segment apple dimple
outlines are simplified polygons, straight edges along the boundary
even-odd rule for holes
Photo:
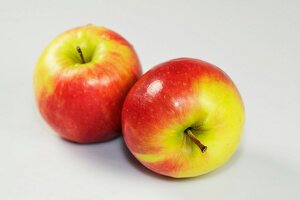
[[[86,44],[82,45],[82,44],[74,47],[75,52],[77,55],[75,60],[74,61],[76,64],[76,66],[83,65],[83,64],[87,64],[93,61],[93,59],[95,51],[95,47],[88,45],[90,44]]]
[[[101,41],[100,39],[86,30],[87,31],[74,30],[74,33],[69,34],[59,38],[61,41],[57,47],[53,49],[61,58],[65,60],[69,60],[70,63],[69,66],[74,66],[77,68],[80,66],[90,63],[92,63],[95,56],[95,53],[97,49],[97,47]]]
[[[195,133],[199,133],[199,127],[188,127],[188,128],[184,130],[185,137],[189,138],[193,143],[194,144],[198,146],[202,152],[203,153],[207,150],[207,146],[204,145],[196,135]]]

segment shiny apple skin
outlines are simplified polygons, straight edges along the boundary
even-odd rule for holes
[[[219,167],[229,159],[236,149],[240,141],[241,136],[244,123],[244,107],[240,94],[231,79],[222,70],[215,66],[206,62],[197,59],[187,58],[179,58],[160,64],[149,71],[139,79],[131,89],[127,96],[123,107],[122,116],[122,126],[125,143],[133,155],[145,166],[151,170],[159,174],[176,178],[195,177],[209,172]],[[202,143],[208,147],[204,153],[186,136],[185,130],[189,128],[194,128],[194,134]]]
[[[88,25],[69,30],[63,33],[54,39],[43,52],[39,59],[34,72],[34,88],[36,101],[40,112],[45,121],[63,138],[78,143],[92,143],[105,141],[113,138],[121,133],[121,111],[124,99],[131,86],[135,83],[141,74],[141,67],[136,53],[131,45],[122,37],[118,34],[106,28],[92,25]],[[82,63],[76,47],[81,47],[86,63]]]

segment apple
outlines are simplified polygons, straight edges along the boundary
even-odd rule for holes
[[[92,143],[108,140],[118,135],[121,131],[121,112],[123,103],[127,93],[132,85],[135,83],[141,74],[141,67],[136,53],[131,45],[122,37],[118,34],[106,28],[92,25],[88,25],[69,30],[56,37],[47,47],[41,55],[36,65],[34,73],[34,85],[35,97],[40,113],[47,123],[62,137],[68,140],[79,143]]]
[[[240,94],[231,79],[222,70],[215,66],[206,62],[200,60],[189,58],[179,58],[158,65],[149,71],[138,80],[130,90],[124,102],[122,113],[122,127],[125,143],[133,155],[145,166],[151,170],[160,174],[176,178],[191,177],[198,176],[209,172],[219,167],[227,161],[232,155],[236,149],[240,141],[244,122],[244,107]]]

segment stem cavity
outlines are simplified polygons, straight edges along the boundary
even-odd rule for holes
[[[76,48],[76,49],[80,56],[82,63],[83,64],[85,64],[86,63],[81,49],[78,45]]]
[[[197,137],[195,136],[190,128],[189,128],[185,130],[185,132],[190,139],[191,139],[193,143],[197,145],[201,150],[203,154],[207,149],[207,146],[203,145]]]

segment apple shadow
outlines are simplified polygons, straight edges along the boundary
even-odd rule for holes
[[[124,172],[129,166],[126,159],[122,153],[123,149],[122,148],[122,137],[118,136],[110,140],[103,142],[98,143],[82,144],[74,142],[57,137],[59,144],[60,148],[62,148],[64,153],[69,157],[71,157],[71,160],[75,160],[89,166],[99,170],[104,170],[108,172],[112,172],[113,174],[117,174],[121,176],[130,176],[134,173],[130,170],[128,173]]]
[[[63,143],[62,148],[67,151],[63,151],[67,153],[75,159],[83,161],[87,165],[93,166],[97,169],[110,171],[121,176],[124,176],[133,178],[137,176],[148,176],[146,177],[162,181],[173,182],[198,181],[203,179],[212,178],[227,171],[235,165],[243,154],[242,148],[240,147],[226,164],[210,173],[198,177],[190,178],[182,178],[178,179],[157,174],[144,166],[134,157],[128,149],[124,141],[122,135],[111,140],[106,141],[101,143],[83,144],[76,143],[63,139],[57,138]]]
[[[184,181],[193,181],[210,178],[217,176],[232,168],[233,165],[235,165],[243,154],[243,151],[241,147],[239,147],[232,157],[229,160],[229,161],[222,166],[215,170],[211,172],[197,177],[183,178],[174,178],[158,174],[152,171],[141,164],[131,153],[128,149],[123,139],[122,140],[122,147],[124,155],[125,157],[126,155],[127,160],[131,165],[134,169],[147,176],[149,176],[153,178],[159,179],[163,181],[179,182]]]
[[[79,146],[81,145],[84,146],[95,145],[99,144],[97,145],[104,143],[102,144],[109,143],[111,141],[112,141],[122,136],[118,135],[117,135],[107,140],[101,142],[97,142],[83,143],[78,142],[67,139],[63,137],[59,136],[58,137],[65,142],[68,143],[76,145],[80,145]]]
[[[66,162],[80,163],[80,167],[82,167],[92,171],[93,176],[101,177],[104,173],[115,178],[124,180],[123,184],[127,184],[127,180],[137,183],[149,181],[150,185],[158,183],[157,188],[163,187],[161,195],[165,195],[165,199],[169,199],[172,195],[176,198],[185,199],[187,194],[195,192],[194,189],[200,186],[209,190],[203,190],[203,196],[212,197],[210,189],[214,189],[216,184],[219,191],[236,191],[236,188],[245,188],[237,191],[240,198],[246,194],[250,195],[254,192],[259,193],[265,190],[261,195],[267,193],[277,197],[280,196],[285,197],[287,192],[294,194],[298,194],[299,176],[296,165],[294,166],[282,159],[278,158],[276,154],[267,154],[263,151],[250,149],[241,143],[234,155],[230,158],[228,162],[221,167],[207,174],[198,177],[177,179],[160,175],[144,167],[129,151],[122,137],[119,137],[109,141],[101,143],[84,145],[70,142],[66,142],[57,137],[57,146],[64,157],[71,159]],[[170,192],[168,188],[173,187],[174,191],[180,188],[184,186],[183,192]]]

